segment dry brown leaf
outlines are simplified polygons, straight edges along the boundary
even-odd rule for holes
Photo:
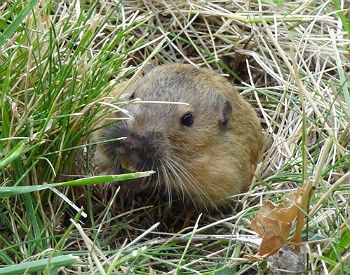
[[[272,255],[279,250],[282,245],[287,241],[292,225],[293,220],[297,217],[299,209],[296,205],[300,205],[301,201],[300,196],[302,188],[297,190],[297,191],[293,193],[293,198],[290,199],[295,202],[289,207],[285,202],[276,205],[270,201],[265,201],[262,207],[256,214],[253,218],[251,222],[251,228],[256,232],[262,237],[262,242],[260,246],[259,251],[257,256],[264,258]]]

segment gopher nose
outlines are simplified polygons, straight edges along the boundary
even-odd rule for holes
[[[142,136],[135,133],[130,133],[126,138],[126,139],[122,141],[122,146],[128,151],[134,151],[141,150],[143,146],[145,141],[145,137]]]
[[[118,154],[125,155],[129,154],[133,152],[138,153],[144,149],[145,145],[146,137],[139,135],[135,133],[129,133],[125,135],[125,139],[117,141],[115,144],[115,149]]]
[[[120,157],[121,165],[123,169],[131,171],[136,172],[137,168],[136,168],[138,164],[142,163],[144,161],[142,152],[144,145],[145,141],[145,137],[139,135],[134,133],[129,133],[126,137],[126,139],[121,141],[119,146],[115,149],[120,152]]]

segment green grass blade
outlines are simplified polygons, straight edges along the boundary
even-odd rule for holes
[[[39,0],[30,0],[27,5],[18,15],[12,23],[6,28],[4,32],[0,37],[0,47],[2,47],[6,41],[6,40],[10,38],[13,33],[16,32],[16,31],[20,25],[24,20],[30,13]]]
[[[27,141],[22,141],[15,146],[3,160],[0,160],[0,170],[5,168],[8,165],[14,161],[26,152],[25,147],[27,143]]]
[[[339,255],[341,255],[345,252],[346,252],[350,250],[350,230],[349,228],[345,228],[347,229],[342,233],[340,238],[339,240],[335,245],[336,250],[331,250],[331,251],[327,256],[328,258],[336,263],[339,263]]]
[[[8,275],[19,274],[24,274],[42,271],[46,269],[48,265],[52,268],[58,268],[64,266],[69,266],[78,261],[79,257],[71,255],[65,255],[63,256],[58,256],[50,258],[32,261],[22,263],[1,268],[0,269],[0,274],[5,275],[10,274]]]
[[[65,182],[58,183],[46,184],[34,186],[22,186],[4,187],[0,187],[0,198],[5,197],[22,194],[26,194],[31,192],[45,190],[54,187],[82,186],[86,185],[99,184],[109,182],[120,181],[132,179],[149,176],[154,172],[151,171],[149,172],[139,172],[126,174],[116,175],[109,175],[97,176],[86,178],[79,179]]]

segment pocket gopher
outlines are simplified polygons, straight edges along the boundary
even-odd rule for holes
[[[173,196],[189,198],[196,204],[216,207],[223,203],[223,198],[247,190],[251,183],[257,162],[258,154],[262,141],[260,121],[252,108],[225,78],[208,69],[197,68],[187,64],[169,64],[157,67],[146,73],[126,89],[130,99],[139,98],[143,101],[160,101],[164,103],[132,103],[125,106],[132,118],[114,123],[98,131],[97,136],[100,141],[110,141],[97,146],[95,161],[101,174],[113,174],[131,171],[141,171],[154,170],[152,177],[120,183],[121,188],[125,186],[134,192],[145,190],[165,194],[170,200]],[[112,117],[125,117],[121,112],[116,112]],[[123,140],[114,140],[119,137],[127,137]],[[177,104],[173,102],[179,102],[188,104]]]

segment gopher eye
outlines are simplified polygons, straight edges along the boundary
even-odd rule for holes
[[[129,96],[129,100],[133,100],[135,97],[135,92],[134,92]]]
[[[187,127],[191,127],[193,124],[194,117],[193,116],[191,112],[186,112],[182,117],[180,121],[181,124]]]

